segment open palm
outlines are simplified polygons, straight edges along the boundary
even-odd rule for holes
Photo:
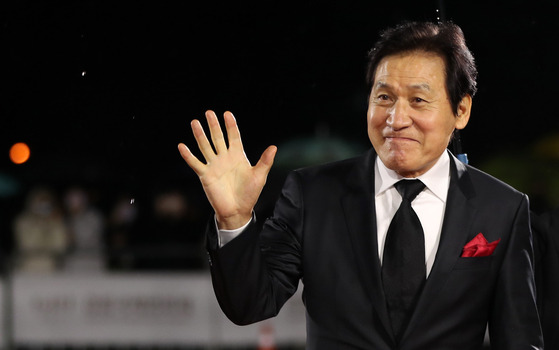
[[[224,118],[228,143],[226,141],[217,117],[213,111],[206,111],[206,117],[211,137],[211,144],[208,139],[200,122],[194,119],[191,124],[193,133],[202,154],[205,159],[205,163],[201,161],[182,143],[178,146],[180,154],[186,162],[198,175],[206,195],[215,212],[220,229],[232,229],[239,228],[250,220],[255,205],[265,184],[277,150],[275,146],[271,146],[266,149],[255,166],[251,165],[245,154],[237,124],[233,114],[229,112],[224,113]]]

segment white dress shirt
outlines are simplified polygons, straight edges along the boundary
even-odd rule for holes
[[[428,276],[433,265],[439,243],[447,195],[450,179],[450,160],[448,154],[445,150],[435,165],[424,174],[418,177],[427,187],[412,201],[412,207],[418,216],[422,225],[425,237],[426,271]],[[389,225],[401,202],[401,197],[393,185],[403,178],[392,170],[388,169],[382,162],[378,156],[375,163],[375,197],[377,232],[379,255],[382,264],[384,244]],[[219,247],[221,247],[236,237],[249,225],[250,221],[242,227],[234,230],[218,230]]]
[[[425,251],[426,271],[428,276],[434,262],[440,238],[447,196],[450,180],[450,159],[446,150],[432,168],[417,178],[427,186],[412,202],[412,207],[416,213],[422,225],[425,237]],[[389,225],[401,202],[401,196],[393,185],[403,178],[394,171],[387,168],[378,156],[375,165],[375,199],[377,232],[379,255],[382,264],[384,246]]]
[[[253,214],[253,218],[246,223],[246,224],[241,227],[237,229],[229,230],[222,229],[218,229],[218,244],[220,248],[224,245],[229,242],[241,233],[250,223],[253,219],[254,217],[254,212]],[[217,227],[218,227],[217,222],[217,220],[214,215],[214,219],[216,226]]]

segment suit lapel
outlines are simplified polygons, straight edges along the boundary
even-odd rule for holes
[[[422,316],[427,310],[431,301],[437,299],[437,294],[448,278],[454,266],[461,255],[463,245],[467,238],[470,232],[470,227],[474,220],[476,213],[476,209],[472,207],[469,201],[475,194],[468,174],[466,166],[451,155],[450,172],[451,176],[442,230],[439,244],[434,264],[430,273],[404,337],[413,329]]]
[[[389,335],[393,337],[384,294],[382,286],[380,261],[378,255],[378,250],[374,194],[374,163],[377,155],[371,151],[366,157],[365,162],[360,163],[360,168],[356,169],[354,176],[348,184],[349,191],[342,201],[342,205],[354,254],[357,261],[357,269],[367,294],[371,296],[371,301],[376,312]],[[362,213],[371,213],[366,216]]]

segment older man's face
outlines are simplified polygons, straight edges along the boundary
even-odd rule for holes
[[[471,97],[467,96],[461,101],[457,115],[452,111],[445,84],[445,62],[439,55],[418,51],[400,55],[388,56],[381,60],[377,68],[369,102],[368,115],[368,131],[369,137],[379,157],[386,166],[404,177],[417,177],[431,168],[447,147],[454,129],[461,129],[465,127],[469,118],[471,106]]]

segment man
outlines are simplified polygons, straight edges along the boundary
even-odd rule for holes
[[[492,177],[461,163],[446,150],[454,131],[467,126],[476,87],[476,68],[459,27],[451,23],[408,23],[385,31],[370,54],[368,72],[369,91],[368,132],[373,149],[361,157],[295,171],[288,176],[272,217],[259,230],[252,213],[276,152],[274,145],[268,148],[253,168],[245,158],[234,116],[227,111],[224,116],[229,144],[228,148],[214,112],[206,113],[214,150],[197,120],[192,123],[193,132],[206,163],[200,162],[183,143],[179,145],[180,154],[199,177],[215,213],[216,225],[210,225],[208,244],[214,290],[224,313],[235,323],[248,324],[276,315],[284,303],[295,291],[301,278],[304,285],[304,301],[307,313],[307,348],[323,350],[366,349],[481,349],[487,324],[493,349],[543,349],[535,298],[528,197]],[[411,184],[419,194],[408,196],[407,184]],[[399,224],[412,225],[414,229],[396,230]]]

